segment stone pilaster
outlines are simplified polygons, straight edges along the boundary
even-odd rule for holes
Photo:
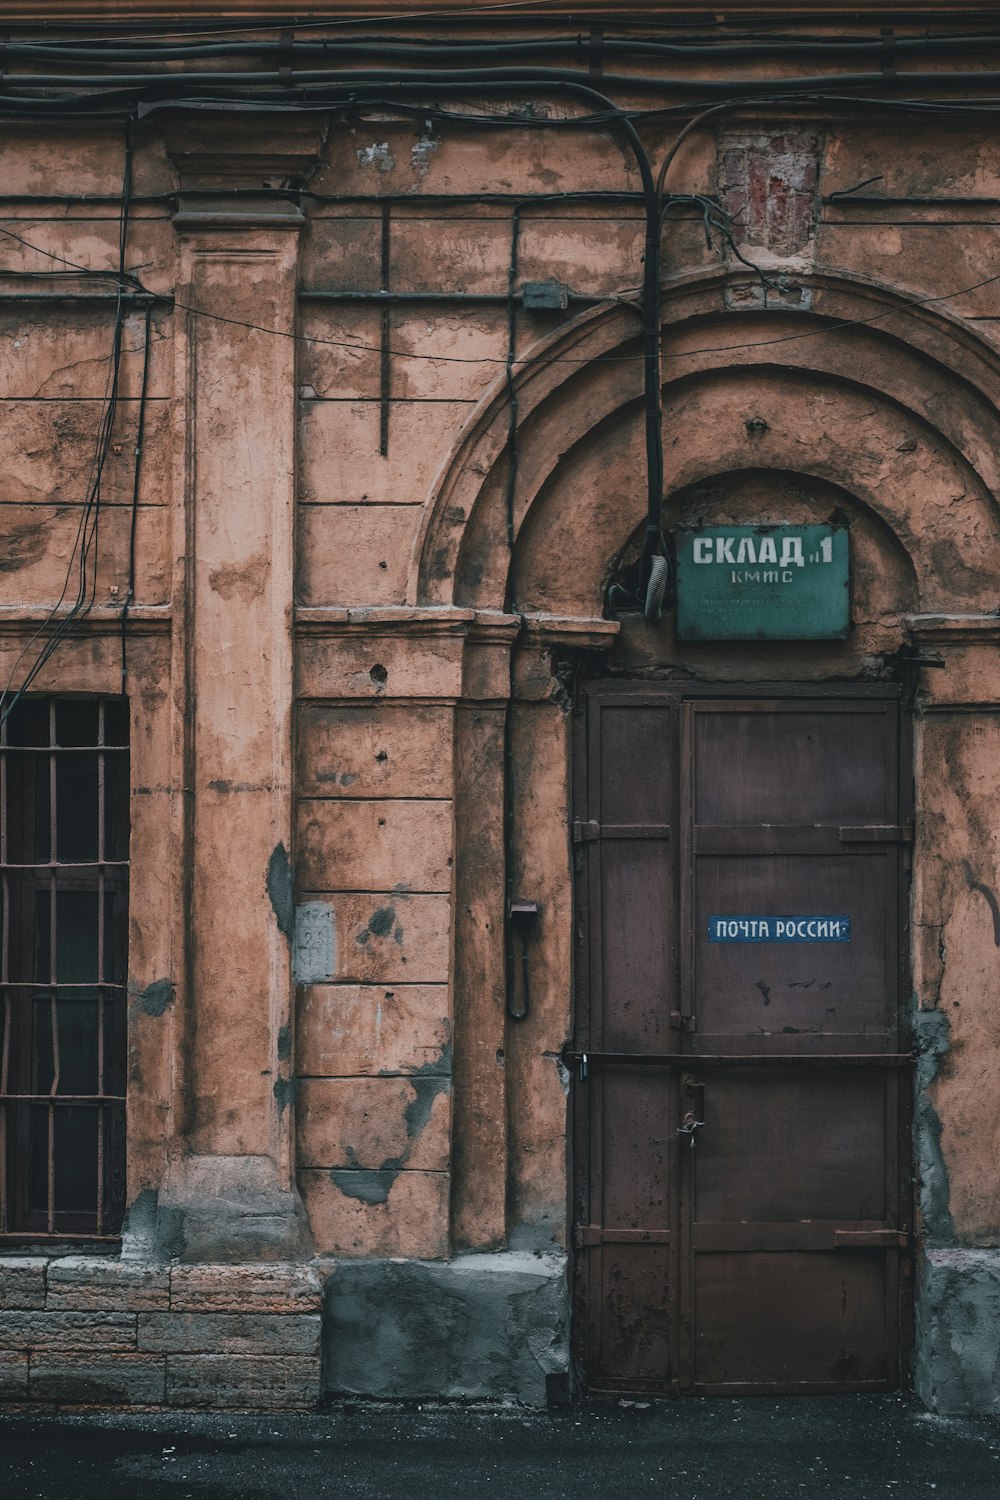
[[[209,131],[178,126],[167,140],[182,180],[177,228],[177,390],[184,407],[184,500],[177,519],[175,684],[184,724],[178,747],[185,791],[183,904],[184,980],[177,998],[181,1020],[176,1068],[178,1148],[157,1199],[131,1211],[126,1247],[193,1260],[250,1260],[299,1254],[308,1240],[294,1180],[292,1050],[292,611],[295,474],[294,411],[298,207],[285,191],[269,194],[275,183],[291,183],[311,162],[311,139],[296,126],[269,133],[267,155],[247,154],[232,126]]]

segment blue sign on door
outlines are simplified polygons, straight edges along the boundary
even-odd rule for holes
[[[851,920],[849,916],[811,915],[769,916],[712,915],[708,919],[708,940],[713,943],[726,942],[777,942],[786,943],[851,942]]]

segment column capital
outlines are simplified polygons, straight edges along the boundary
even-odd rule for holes
[[[300,227],[304,220],[297,191],[319,163],[322,141],[322,125],[316,116],[269,117],[266,135],[247,129],[247,111],[197,111],[171,112],[163,126],[164,145],[177,173],[179,194],[175,225],[186,230],[216,227]],[[267,141],[267,149],[260,149],[261,140]]]

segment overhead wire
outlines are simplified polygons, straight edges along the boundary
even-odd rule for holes
[[[132,165],[132,144],[126,131],[123,170],[119,240],[119,278],[104,404],[84,500],[59,598],[16,656],[0,695],[0,729],[4,725],[74,624],[90,612],[96,596],[103,475],[109,457],[118,408],[125,309],[124,287]],[[16,689],[13,682],[26,655],[39,639],[44,641]],[[76,595],[65,614],[60,614],[76,573]]]
[[[462,16],[473,22],[496,13],[512,13],[512,19],[533,20],[536,12],[545,13],[542,18],[551,21],[551,0],[495,0],[490,5],[441,4],[429,9],[364,14],[342,17],[318,17],[306,14],[275,19],[237,20],[210,28],[180,17],[171,21],[168,28],[149,21],[133,23],[127,34],[102,35],[79,39],[80,45],[126,43],[137,36],[147,40],[158,37],[173,38],[180,32],[187,37],[222,37],[255,36],[274,31],[277,39],[284,29],[304,28],[311,32],[343,32],[355,27],[422,22],[432,25],[443,24]],[[807,24],[830,25],[829,18],[806,12],[796,16],[738,16],[716,15],[709,24],[708,35],[758,36],[767,28]],[[682,33],[706,29],[704,15],[674,16],[652,14],[635,18],[615,17],[615,26]],[[78,27],[92,31],[94,20],[75,23],[63,20],[59,29],[74,36]],[[796,40],[790,33],[779,33],[775,40]]]
[[[334,50],[338,61],[372,55],[385,62],[440,60],[466,63],[480,58],[503,57],[507,63],[573,53],[590,58],[595,44],[586,28],[567,35],[482,40],[436,35],[425,37],[355,36],[332,43],[327,39],[311,36],[295,38],[282,31],[274,39],[262,37],[246,41],[219,41],[206,44],[174,43],[158,46],[138,41],[118,42],[118,53],[109,55],[106,42],[92,44],[39,41],[8,41],[5,56],[8,64],[45,60],[59,63],[180,62],[224,58],[255,57],[280,52],[289,67],[296,57],[326,56]],[[598,47],[603,57],[617,56],[681,60],[785,58],[845,54],[850,57],[886,54],[886,37],[848,38],[831,35],[819,39],[663,41],[653,36],[619,37],[604,27]],[[890,45],[895,55],[959,53],[1000,45],[1000,33],[995,30],[976,34],[941,34],[916,37],[894,36]]]
[[[57,105],[134,100],[138,90],[147,98],[166,97],[176,104],[179,85],[194,99],[209,90],[224,88],[238,98],[240,90],[269,89],[262,102],[293,104],[310,98],[302,92],[309,88],[348,89],[360,97],[366,87],[444,91],[453,86],[471,94],[481,89],[525,90],[540,86],[551,89],[587,87],[594,76],[585,70],[512,66],[489,68],[435,68],[431,73],[420,69],[354,68],[349,70],[299,69],[287,80],[279,69],[265,71],[84,75],[69,77],[57,74],[3,74],[3,104],[8,113],[34,105],[49,111]],[[706,78],[702,76],[602,73],[599,79],[603,90],[618,90],[638,96],[660,94],[736,98],[760,94],[763,85],[776,98],[819,92],[834,86],[854,90],[946,89],[1000,86],[1000,69],[971,69],[911,72],[898,70],[889,80],[882,71],[820,75]],[[32,88],[50,91],[57,89],[96,90],[103,88],[105,93],[53,95],[52,91],[37,99],[24,98],[15,91]]]
[[[127,624],[129,611],[134,598],[136,579],[136,544],[150,363],[152,303],[147,300],[144,311],[143,350],[133,455],[126,590],[120,613],[121,693],[124,698],[127,684]],[[126,254],[131,195],[133,160],[131,121],[126,123],[125,148],[126,166],[123,187],[118,269],[124,283],[128,275]]]
[[[663,470],[661,352],[661,264],[663,219],[667,208],[683,203],[700,209],[710,245],[714,233],[733,255],[766,281],[765,273],[740,251],[720,204],[700,195],[663,195],[664,182],[670,165],[687,136],[710,117],[740,108],[788,105],[790,93],[799,93],[799,102],[817,107],[849,103],[854,107],[937,108],[970,107],[970,101],[910,100],[832,96],[816,90],[834,79],[768,79],[762,96],[760,80],[674,80],[605,76],[598,91],[585,75],[548,68],[463,70],[458,77],[440,68],[427,75],[382,69],[342,73],[298,71],[296,89],[281,88],[279,107],[316,107],[352,113],[382,107],[439,120],[486,126],[614,128],[624,135],[639,169],[646,224],[641,295],[635,309],[643,314],[642,350],[647,469],[647,522],[640,572],[648,574],[650,560],[662,546]],[[117,274],[80,265],[0,226],[0,233],[80,275],[115,280],[117,299],[109,386],[93,476],[77,535],[77,597],[68,614],[61,618],[19,691],[23,692],[74,619],[91,608],[95,586],[102,478],[118,404],[124,297],[136,294],[170,303],[178,311],[262,333],[362,352],[381,352],[373,345],[273,328],[188,305],[167,294],[152,293],[127,268],[125,258],[133,150],[127,126]],[[636,119],[679,111],[633,111],[617,105],[603,89],[617,87],[735,89],[735,95],[707,105],[679,131],[654,180],[647,151],[636,129]],[[408,105],[399,94],[432,87],[436,93],[557,92],[592,105],[590,114],[464,113],[425,104]],[[397,357],[461,364],[504,363],[511,410],[510,463],[508,479],[508,538],[512,546],[517,423],[515,286],[521,207],[514,208],[508,291],[508,350],[503,360],[389,349]],[[274,107],[276,96],[246,96],[246,84],[283,80],[279,74],[224,74],[221,79],[198,73],[132,80],[132,85],[161,84],[171,105],[196,102],[188,96],[192,89],[207,108],[222,102],[203,92],[221,82],[227,85],[226,101],[244,99],[253,107]],[[733,352],[812,337],[838,329],[877,324],[912,307],[945,301],[1000,279],[994,275],[954,292],[913,299],[870,318],[845,320],[768,339],[668,352],[668,358]],[[129,557],[129,582],[122,610],[123,653],[127,615],[134,593],[135,537],[141,433],[136,445]],[[893,83],[910,82],[1000,81],[1000,73],[965,73],[897,75]],[[7,73],[4,86],[99,83],[106,79],[24,78]],[[11,113],[33,104],[57,114],[68,100],[7,98],[0,102]],[[884,75],[837,75],[839,86],[886,87]],[[319,99],[317,91],[304,95],[304,86],[315,80],[350,91],[349,97]],[[142,424],[148,374],[151,303],[147,303],[140,419]],[[553,355],[552,362],[586,364],[635,359],[631,354],[581,358]],[[117,75],[118,89],[95,100],[125,102],[121,86],[130,81]],[[72,564],[50,622],[66,598]],[[997,99],[971,101],[992,111]],[[131,99],[128,109],[138,116],[138,101]],[[388,82],[392,97],[379,99]],[[2,711],[9,685],[0,696]]]
[[[848,329],[874,326],[916,308],[951,301],[1000,281],[1000,272],[946,292],[902,299],[899,305],[869,317],[835,320],[822,326],[773,337],[675,350],[664,350],[664,359],[684,359],[708,354],[750,351],[778,344],[804,341]],[[132,297],[160,302],[189,315],[309,345],[340,348],[354,352],[379,354],[382,346],[358,340],[336,339],[272,327],[236,318],[179,301],[171,294],[152,291],[131,274],[125,280]],[[507,355],[445,355],[392,347],[389,352],[395,357],[420,362],[507,366]],[[588,365],[634,363],[635,354],[582,356],[546,355],[547,364]],[[27,241],[0,225],[0,234],[16,240],[43,255],[50,255],[68,265],[76,264]],[[76,266],[81,276],[118,280],[118,272]],[[635,311],[639,305],[616,294],[594,299],[595,305],[622,304]],[[779,313],[787,318],[808,316],[814,320],[820,315],[782,308]],[[531,362],[538,356],[534,352],[515,358],[514,367]],[[858,278],[858,288],[863,291],[869,284]],[[41,276],[47,274],[16,272],[18,276],[27,274]],[[0,276],[13,274],[0,269]],[[758,276],[761,268],[752,267]]]

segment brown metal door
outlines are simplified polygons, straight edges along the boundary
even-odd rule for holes
[[[590,1389],[719,1392],[888,1388],[898,1383],[908,1219],[907,1135],[908,1055],[899,1029],[906,809],[899,704],[893,689],[757,694],[600,684],[588,692],[579,750],[574,831],[578,869],[575,1148],[576,1340],[581,1371]]]

